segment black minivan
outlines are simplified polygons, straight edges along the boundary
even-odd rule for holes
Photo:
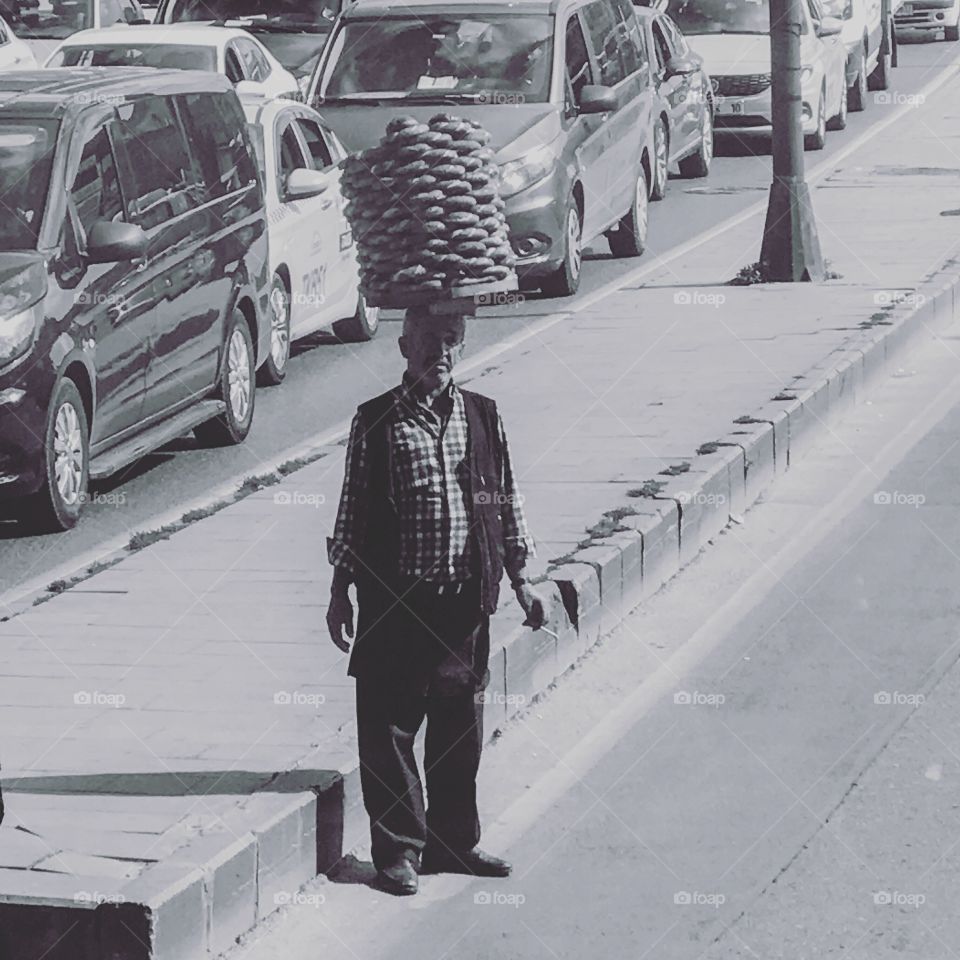
[[[254,411],[255,368],[269,353],[267,232],[262,185],[240,103],[226,77],[189,71],[100,68],[7,73],[0,77],[0,395],[0,498],[23,498],[16,513],[49,529],[69,529],[79,518],[90,480],[105,477],[192,429],[201,442],[217,445],[242,442],[250,428]]]

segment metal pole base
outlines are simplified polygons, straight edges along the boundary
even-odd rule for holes
[[[825,272],[810,194],[806,183],[800,178],[775,175],[771,187],[760,260],[765,278],[775,282],[824,281]]]

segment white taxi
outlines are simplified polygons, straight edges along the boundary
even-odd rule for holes
[[[354,240],[344,209],[346,203],[340,188],[342,162],[347,151],[314,110],[293,100],[269,100],[244,97],[242,102],[263,172],[268,223],[269,254],[272,277],[271,304],[271,354],[258,375],[264,384],[277,384],[284,378],[292,342],[324,329],[344,340],[360,341],[372,339],[379,325],[379,310],[368,306],[359,289],[359,271]]]
[[[34,54],[26,43],[15,35],[8,23],[0,17],[0,70],[25,70],[36,69],[37,63]]]
[[[131,66],[203,70],[225,74],[237,87],[238,93],[278,97],[298,94],[297,79],[279,63],[260,41],[242,29],[223,26],[187,24],[166,26],[120,24],[105,28],[80,31],[65,39],[45,63],[44,67]]]

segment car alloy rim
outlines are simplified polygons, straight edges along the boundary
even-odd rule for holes
[[[657,126],[656,151],[656,183],[658,191],[662,189],[666,182],[667,176],[667,137],[664,131],[662,122]]]
[[[290,343],[289,320],[289,303],[285,288],[279,282],[274,285],[270,295],[271,315],[271,357],[277,370],[283,370],[289,357]]]
[[[858,90],[861,101],[865,100],[868,92],[866,70],[866,56],[861,52],[859,68],[857,78]]]
[[[84,466],[83,441],[79,415],[71,402],[65,402],[57,412],[54,428],[54,464],[57,487],[60,497],[67,506],[77,505],[81,495]]]
[[[713,146],[713,136],[712,121],[709,112],[705,111],[701,122],[702,144],[702,155],[707,165],[712,160]]]
[[[246,418],[250,409],[251,393],[251,378],[248,347],[241,330],[235,329],[231,336],[228,348],[228,358],[227,365],[230,407],[236,421],[242,423]]]
[[[825,94],[822,94],[819,101],[818,112],[818,117],[817,134],[819,139],[824,139],[826,132],[826,119]]]
[[[646,236],[648,215],[648,190],[645,176],[641,173],[638,177],[635,194],[635,205],[636,239],[643,242]]]
[[[568,247],[571,272],[572,276],[576,277],[580,275],[582,260],[580,221],[576,209],[571,209],[568,216]]]

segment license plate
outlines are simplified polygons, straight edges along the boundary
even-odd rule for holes
[[[742,115],[744,112],[744,102],[741,100],[736,100],[724,99],[718,106],[718,112],[735,115]]]

